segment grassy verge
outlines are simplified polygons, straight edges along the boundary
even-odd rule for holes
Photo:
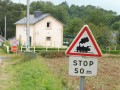
[[[0,55],[6,54],[6,52],[2,49],[0,47]]]
[[[10,90],[62,90],[62,85],[61,80],[51,73],[51,72],[48,67],[47,65],[46,67],[45,61],[41,58],[39,56],[39,58],[22,63],[20,62],[22,58],[21,59],[16,57],[15,56],[16,60],[15,58],[15,63],[12,64],[12,67],[16,74],[15,75],[15,79],[16,77],[15,82],[16,82],[15,86],[9,89]],[[23,60],[21,61],[23,62]]]
[[[6,62],[6,66],[2,66],[2,71],[0,68],[0,82],[0,90],[79,90],[80,81],[79,77],[75,77],[68,75],[68,69],[69,65],[68,62],[68,58],[45,58],[39,57],[35,59],[32,59],[28,61],[24,60],[24,58],[19,55],[13,55],[13,59],[12,57],[10,61],[9,60]],[[119,68],[120,62],[120,58],[118,55],[108,56],[110,55],[106,55],[101,58],[98,58],[98,71],[97,76],[90,77],[86,77],[85,80],[85,90],[119,90],[120,88],[120,66]]]

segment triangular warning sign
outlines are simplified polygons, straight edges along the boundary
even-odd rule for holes
[[[66,55],[73,56],[71,55],[82,56],[88,56],[101,57],[102,55],[101,51],[95,39],[94,38],[94,37],[88,26],[89,25],[84,25],[83,27],[78,34],[71,44],[66,51]]]

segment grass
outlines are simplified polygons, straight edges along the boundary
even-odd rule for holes
[[[120,55],[115,55],[111,56],[107,55],[105,55],[101,58],[98,58],[98,71],[97,76],[87,77],[85,79],[85,90],[120,90],[120,66],[119,68],[120,62]],[[46,57],[47,65],[48,63],[51,70],[52,70],[54,74],[60,78],[64,78],[64,81],[62,82],[65,82],[67,87],[70,89],[68,90],[77,90],[77,88],[79,88],[80,81],[79,77],[75,77],[71,76],[68,75],[68,66],[69,68],[68,62],[68,58],[64,59],[66,58],[51,59],[47,59]]]
[[[11,69],[11,72],[14,72],[14,79],[15,85],[11,87],[10,86],[8,90],[62,90],[62,84],[60,79],[58,78],[52,73],[51,72],[43,59],[43,58],[40,57],[36,59],[24,62],[23,63],[23,59],[21,63],[21,59],[23,58],[17,58],[21,56],[16,57],[18,56],[14,56],[15,59],[13,61],[13,57],[11,61],[12,63],[9,68],[10,71]]]
[[[2,49],[0,47],[0,55],[6,54],[6,52]]]
[[[24,59],[20,56],[22,55],[13,55],[13,58],[10,60],[5,61],[3,66],[2,67],[2,71],[0,68],[0,81],[3,81],[1,82],[0,83],[0,90],[2,87],[2,90],[78,90],[80,85],[80,81],[79,77],[69,76],[68,73],[68,66],[69,68],[68,62],[68,58],[55,58],[53,59],[38,57],[35,59],[27,61],[21,60]],[[111,56],[107,55],[105,55],[101,58],[98,58],[98,71],[97,76],[90,77],[86,77],[85,80],[85,90],[119,90],[120,88],[120,66],[119,68],[120,62],[120,55],[115,55]],[[6,79],[3,79],[3,77],[6,77]],[[2,74],[4,76],[1,76],[1,72]]]

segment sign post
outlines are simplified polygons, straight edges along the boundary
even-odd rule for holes
[[[76,76],[80,76],[80,90],[84,90],[84,80],[85,76],[93,76],[97,75],[97,66],[98,62],[96,57],[101,57],[102,55],[101,51],[93,35],[88,26],[89,25],[84,25],[83,27],[78,34],[71,44],[66,51],[66,55],[70,56],[69,57],[69,75]]]
[[[80,90],[84,90],[84,80],[85,76],[81,76],[80,81]]]

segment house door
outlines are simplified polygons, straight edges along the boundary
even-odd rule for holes
[[[51,46],[51,37],[46,37],[46,46]]]
[[[32,38],[30,35],[30,45],[31,47]]]

